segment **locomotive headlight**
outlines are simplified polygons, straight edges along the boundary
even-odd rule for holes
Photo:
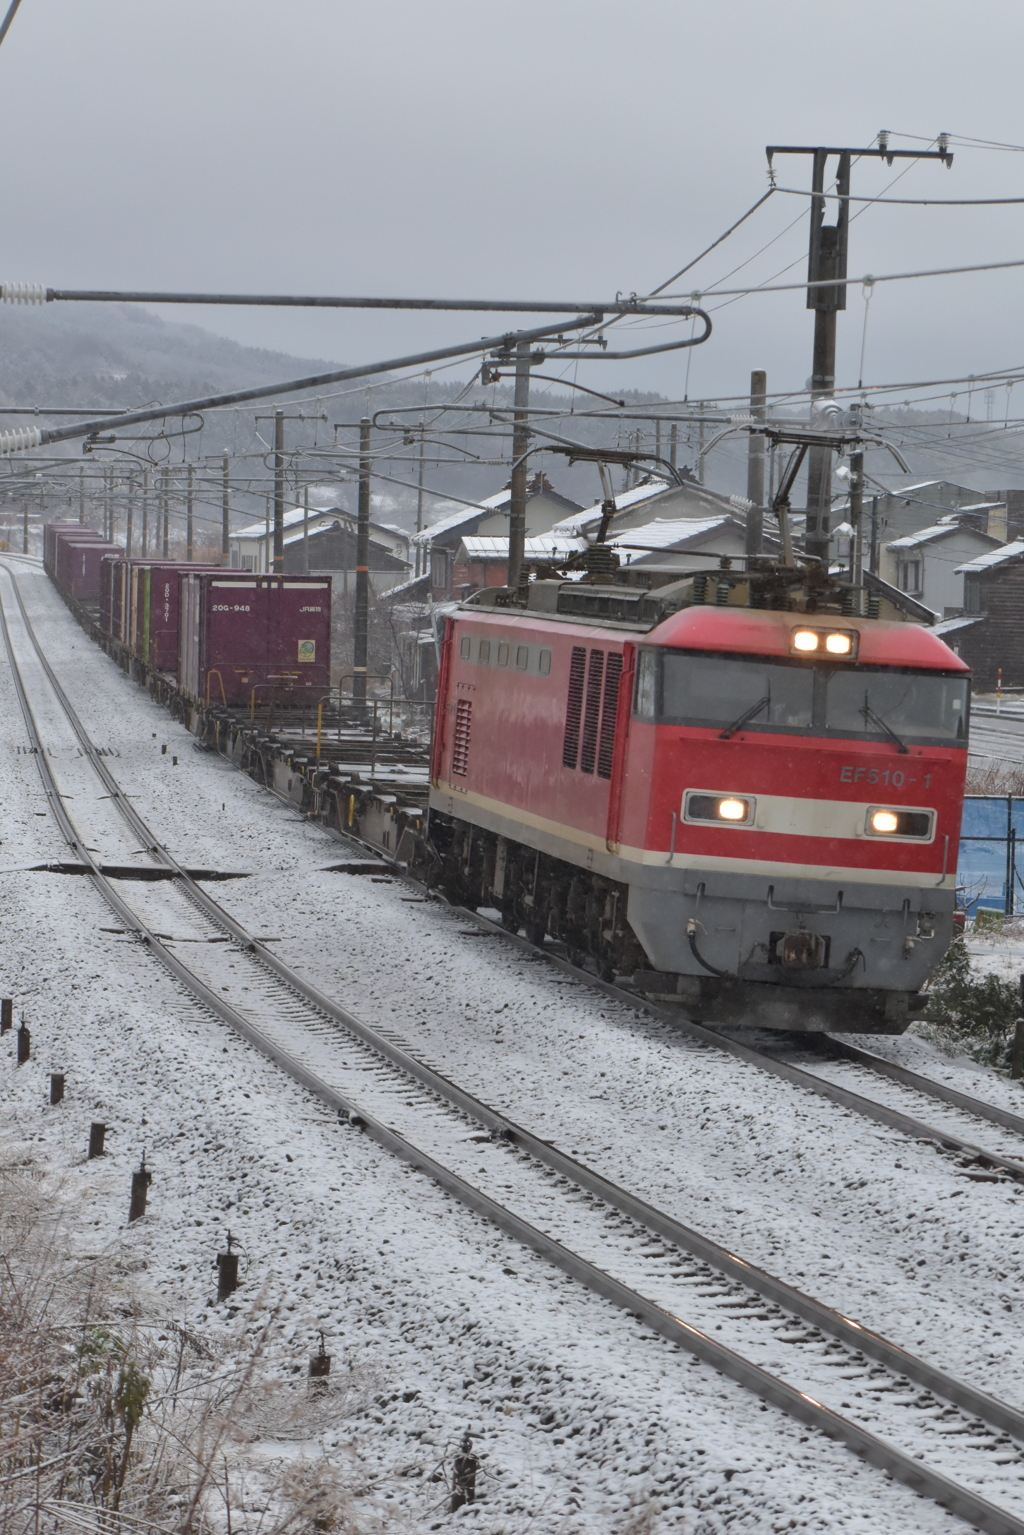
[[[829,657],[851,659],[855,657],[857,646],[857,633],[853,630],[838,630],[808,628],[793,629],[790,639],[790,650],[793,654],[811,656],[825,652]]]
[[[751,797],[718,794],[696,790],[688,790],[684,796],[683,817],[686,822],[727,824],[734,826],[752,826],[754,819],[755,800]]]
[[[934,832],[935,812],[931,810],[916,810],[887,807],[869,806],[866,814],[865,829],[868,835],[906,840],[910,839],[931,840]]]

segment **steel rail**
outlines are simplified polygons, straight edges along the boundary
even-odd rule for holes
[[[143,938],[150,950],[193,995],[308,1090],[366,1132],[384,1148],[430,1176],[449,1193],[599,1295],[641,1318],[658,1334],[682,1346],[764,1400],[828,1434],[908,1486],[931,1497],[981,1529],[1024,1535],[1024,1523],[867,1431],[673,1315],[536,1228],[353,1104],[266,1036],[200,980],[141,923],[85,853],[96,884],[116,914]],[[469,1118],[522,1147],[545,1166],[598,1196],[604,1203],[856,1350],[1019,1439],[1024,1438],[1024,1414],[958,1381],[726,1251],[713,1242],[653,1208],[500,1115],[333,1003],[255,940],[178,866],[127,800],[96,750],[40,647],[13,574],[7,570],[25,628],[48,679],[89,760],[110,793],[115,806],[150,853],[171,868],[200,907],[305,1000]],[[0,604],[4,641],[43,780],[65,835],[76,850],[82,847],[50,771],[16,662],[3,608]]]
[[[864,1050],[832,1035],[821,1036],[822,1047],[859,1065],[921,1093],[930,1096],[1015,1133],[1024,1136],[1024,1117],[952,1088],[942,1083]]]

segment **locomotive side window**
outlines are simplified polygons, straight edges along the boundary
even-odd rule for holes
[[[639,653],[637,664],[637,675],[634,707],[637,718],[651,720],[655,719],[656,709],[657,681],[657,652],[652,649],[642,649]]]
[[[460,655],[463,660],[469,660],[471,654],[472,642],[470,636],[467,635],[462,638],[460,645]]]
[[[552,652],[548,649],[541,649],[539,653],[539,670],[541,675],[549,675],[551,670],[552,656]]]
[[[517,669],[524,670],[528,669],[529,659],[529,646],[518,646],[516,652],[516,665]]]
[[[507,667],[509,658],[509,647],[507,643],[499,643],[497,654],[497,663],[499,667]]]
[[[491,648],[490,641],[482,638],[479,642],[479,652],[478,659],[483,664],[489,664]]]

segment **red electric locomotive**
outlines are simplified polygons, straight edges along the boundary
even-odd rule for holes
[[[969,671],[941,640],[885,596],[793,570],[691,576],[659,591],[543,579],[518,592],[480,591],[449,618],[442,655],[431,779],[429,837],[442,882],[461,902],[499,908],[508,926],[564,941],[577,962],[591,956],[603,976],[630,975],[647,995],[676,1000],[706,1019],[734,1026],[900,1032],[920,1009],[919,992],[950,942],[968,727]]]

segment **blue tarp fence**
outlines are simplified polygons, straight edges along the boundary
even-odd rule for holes
[[[1009,796],[966,796],[964,803],[962,830],[957,872],[957,883],[962,892],[961,900],[972,915],[978,906],[1012,915],[1016,912],[1024,913],[1024,880],[1018,866],[1017,848],[1020,841],[1024,841],[1024,798]]]

